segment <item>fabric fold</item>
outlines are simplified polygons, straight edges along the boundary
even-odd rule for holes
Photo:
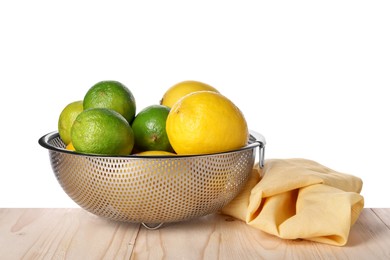
[[[359,216],[364,206],[364,199],[360,194],[363,183],[361,179],[355,176],[335,171],[314,161],[303,159],[272,159],[266,161],[262,170],[257,165],[254,167],[250,178],[242,192],[231,202],[222,209],[221,213],[229,215],[244,221],[249,225],[268,233],[284,239],[303,239],[341,246],[347,243],[350,229]]]

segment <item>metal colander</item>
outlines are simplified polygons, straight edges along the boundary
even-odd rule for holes
[[[189,156],[107,156],[83,154],[66,150],[65,145],[60,138],[58,132],[53,132],[42,136],[39,140],[39,144],[49,150],[49,155],[52,168],[58,181],[67,195],[81,207],[90,212],[99,216],[119,221],[143,223],[147,227],[157,224],[182,221],[206,215],[217,211],[231,201],[240,191],[248,179],[255,162],[256,148],[259,147],[259,164],[263,165],[265,140],[260,134],[252,132],[247,146],[241,149],[229,152],[213,154]]]

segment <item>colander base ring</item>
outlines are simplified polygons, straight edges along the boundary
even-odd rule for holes
[[[164,222],[157,224],[153,226],[152,226],[149,224],[143,222],[141,223],[146,229],[151,230],[156,230],[163,226]]]

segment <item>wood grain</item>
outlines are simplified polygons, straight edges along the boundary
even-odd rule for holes
[[[135,225],[112,222],[95,216],[80,209],[0,209],[0,215],[1,219],[0,226],[0,250],[2,259],[129,259],[131,255],[135,241],[140,225]]]
[[[95,216],[81,209],[0,209],[0,259],[7,259],[355,259],[390,259],[390,209],[364,209],[358,220],[352,228],[347,245],[341,247],[333,246],[302,240],[283,240],[265,233],[249,226],[243,222],[224,215],[214,214],[186,222],[167,224],[157,230],[148,230],[140,225],[114,222]]]
[[[133,259],[179,259],[187,253],[187,259],[368,259],[390,259],[390,231],[371,209],[365,209],[359,220],[352,229],[348,245],[339,247],[301,240],[282,240],[253,228],[238,220],[232,219],[226,216],[216,215],[207,216],[200,221],[195,221],[171,225],[159,230],[150,232],[145,230],[141,230],[137,239],[137,245],[134,250]],[[389,218],[390,210],[383,210],[379,213]]]

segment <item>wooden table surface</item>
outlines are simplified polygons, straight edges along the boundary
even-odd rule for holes
[[[121,223],[110,221],[91,214],[82,209],[35,209],[5,208],[0,210],[0,259],[178,259],[355,259],[390,259],[390,209],[374,208],[376,209],[365,208],[356,223],[352,228],[347,245],[341,247],[300,240],[283,240],[265,233],[249,226],[243,222],[224,215],[214,214],[186,222],[167,224],[157,230],[149,230],[139,224]]]

